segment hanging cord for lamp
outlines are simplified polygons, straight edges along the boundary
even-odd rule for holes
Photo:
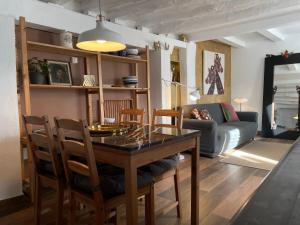
[[[104,16],[102,14],[101,1],[101,0],[98,1],[99,11],[98,20],[103,21],[104,20]]]
[[[167,80],[163,78],[161,80],[163,81],[166,87],[169,87],[173,85],[178,86],[176,85],[181,86],[192,89],[200,89],[198,88],[193,86],[189,86],[175,81]]]

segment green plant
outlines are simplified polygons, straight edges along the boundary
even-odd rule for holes
[[[46,60],[40,60],[36,57],[32,57],[34,58],[28,60],[29,73],[30,72],[37,73],[41,73],[47,75],[48,73],[48,65]]]

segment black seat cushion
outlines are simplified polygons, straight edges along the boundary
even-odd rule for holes
[[[98,164],[98,172],[100,179],[100,187],[92,187],[89,177],[74,173],[72,187],[73,188],[86,194],[91,195],[95,191],[101,191],[104,199],[108,199],[125,193],[125,181],[124,170],[120,168],[114,167],[106,164],[102,164],[99,166]],[[137,176],[137,182],[138,188],[145,187],[153,182],[153,178],[150,173],[138,169]]]
[[[153,177],[161,175],[166,172],[170,170],[175,168],[177,166],[179,159],[178,155],[175,155],[170,157],[154,162],[149,164],[145,166],[141,167],[141,171],[142,170],[151,174]]]

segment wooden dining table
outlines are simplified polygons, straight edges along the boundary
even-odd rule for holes
[[[138,211],[137,188],[137,169],[140,167],[184,151],[190,150],[192,155],[191,160],[191,168],[192,172],[191,179],[191,225],[199,225],[199,161],[200,131],[195,130],[168,128],[155,128],[147,125],[133,130],[125,134],[105,137],[94,135],[92,135],[92,140],[96,161],[109,164],[125,169],[125,193],[127,201],[126,208],[126,215],[127,225],[138,225]]]

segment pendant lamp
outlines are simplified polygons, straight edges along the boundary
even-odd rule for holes
[[[111,30],[107,27],[107,23],[102,15],[101,10],[101,0],[99,0],[99,7],[100,15],[98,16],[96,28],[91,30],[86,31],[80,34],[78,38],[77,47],[84,50],[100,52],[111,52],[118,51],[122,50],[126,48],[126,46],[122,37],[120,34]]]

